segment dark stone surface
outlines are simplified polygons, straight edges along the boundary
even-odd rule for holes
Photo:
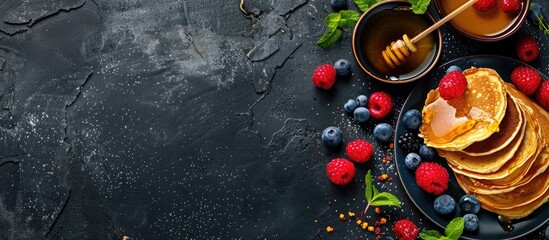
[[[384,165],[380,160],[393,154],[386,144],[377,144],[374,160],[358,166],[356,181],[345,187],[335,187],[325,177],[325,165],[331,158],[344,156],[344,149],[327,149],[319,140],[320,130],[331,125],[342,127],[345,141],[360,138],[372,140],[371,132],[376,121],[364,127],[355,125],[340,109],[346,99],[380,90],[391,92],[396,100],[396,110],[384,121],[395,124],[399,108],[415,84],[408,84],[399,88],[375,82],[353,65],[354,73],[350,78],[339,80],[334,89],[327,91],[317,90],[310,82],[310,73],[320,64],[334,62],[340,58],[353,59],[350,44],[351,31],[345,31],[342,42],[324,51],[313,44],[324,32],[323,18],[332,11],[328,1],[310,0],[268,0],[220,1],[161,0],[153,1],[119,0],[2,0],[0,7],[0,239],[122,239],[124,235],[136,239],[371,239],[376,236],[359,228],[352,222],[339,222],[338,213],[352,211],[358,213],[365,205],[363,193],[363,175],[372,168],[375,176],[385,172],[396,179],[391,183],[378,183],[377,188],[395,193],[405,203],[402,209],[382,208],[389,224],[382,226],[383,238],[393,237],[390,229],[394,220],[405,217],[413,219],[422,228],[436,228],[413,207],[403,191],[392,162]],[[471,54],[496,54],[514,57],[513,43],[518,35],[494,44],[473,42],[459,35],[451,27],[443,27],[445,47],[440,63]],[[532,64],[546,74],[549,73],[549,52],[548,37],[543,35],[528,21],[518,34],[532,34],[541,44],[542,56]],[[541,230],[524,239],[542,239]],[[337,230],[328,235],[324,228],[330,224]],[[370,210],[371,224],[379,217]]]

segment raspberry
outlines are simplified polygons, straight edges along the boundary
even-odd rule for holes
[[[502,0],[500,7],[503,11],[504,12],[508,14],[514,15],[518,14],[521,9],[522,5],[520,0]]]
[[[326,90],[330,89],[334,84],[336,80],[336,71],[334,67],[329,64],[325,64],[320,66],[315,69],[312,76],[312,80],[314,84],[317,88],[320,88]]]
[[[461,72],[457,71],[453,71],[444,76],[440,82],[438,86],[439,91],[440,95],[443,99],[448,100],[461,97],[465,93],[467,85],[467,80]]]
[[[331,161],[327,166],[327,174],[331,182],[337,185],[346,185],[354,179],[355,173],[355,168],[353,163],[343,158],[336,158]]]
[[[370,111],[370,115],[374,118],[376,119],[380,119],[388,115],[391,111],[393,107],[393,102],[392,97],[388,94],[384,92],[376,92],[372,94],[371,93],[370,99],[368,102],[368,110]]]
[[[355,162],[360,163],[366,162],[367,161],[372,157],[373,151],[373,146],[368,142],[364,140],[355,140],[347,144],[346,148],[346,152],[350,159]]]
[[[418,227],[411,221],[407,219],[401,219],[397,221],[393,227],[393,231],[398,239],[401,240],[415,240],[417,237],[419,233]]]
[[[417,184],[426,191],[433,194],[438,195],[442,194],[448,187],[449,174],[445,168],[438,164],[430,162],[423,162],[416,171],[415,176]]]
[[[529,63],[536,59],[539,55],[540,49],[539,51],[539,46],[537,42],[533,37],[525,35],[522,35],[517,41],[515,47],[516,52],[518,57],[521,61]]]
[[[485,12],[491,10],[497,6],[497,1],[495,0],[479,0],[473,4],[473,7],[478,10],[481,11]]]
[[[398,142],[398,144],[402,150],[406,153],[414,152],[418,152],[420,148],[423,143],[423,139],[420,138],[417,134],[417,133],[410,132],[406,132],[405,134],[400,136]]]
[[[511,74],[511,80],[520,91],[527,95],[531,95],[535,93],[539,86],[541,82],[541,78],[537,71],[531,68],[527,67],[517,67]]]
[[[545,109],[549,111],[549,81],[545,81],[541,83],[541,85],[536,94],[536,99],[539,104]]]

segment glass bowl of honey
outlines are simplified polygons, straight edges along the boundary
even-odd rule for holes
[[[450,20],[450,24],[458,31],[464,35],[472,39],[485,42],[492,42],[502,40],[510,36],[518,30],[525,21],[530,3],[530,0],[521,0],[521,8],[519,12],[515,13],[505,13],[501,8],[502,0],[497,0],[497,6],[488,11],[480,11],[472,7],[470,7]],[[464,4],[468,0],[434,0],[435,7],[441,17],[441,18],[455,9]]]
[[[412,13],[410,4],[404,0],[388,0],[377,4],[368,9],[360,18],[353,32],[352,44],[353,52],[359,66],[370,76],[379,81],[396,84],[412,82],[417,80],[426,75],[429,71],[433,69],[440,56],[442,48],[442,36],[440,30],[434,31],[414,44],[418,50],[406,58],[406,61],[401,65],[394,68],[389,66],[382,55],[382,52],[393,42],[403,38],[404,34],[411,37],[415,36],[435,23],[434,17],[427,13],[420,15]]]

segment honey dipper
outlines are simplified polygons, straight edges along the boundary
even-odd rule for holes
[[[426,36],[457,15],[475,3],[478,0],[470,0],[452,12],[413,38],[411,39],[404,33],[403,38],[392,42],[390,46],[387,46],[385,50],[382,51],[382,55],[386,63],[393,69],[403,64],[409,56],[417,51],[417,49],[414,44],[421,40],[422,38]]]

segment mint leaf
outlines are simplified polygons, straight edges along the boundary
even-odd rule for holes
[[[353,1],[357,6],[358,9],[363,12],[367,11],[369,8],[375,4],[380,2],[384,0],[353,0]]]
[[[459,217],[455,218],[446,226],[445,231],[445,236],[440,233],[439,231],[433,230],[423,230],[419,235],[421,239],[428,240],[458,240],[461,235],[462,235],[464,227],[464,220],[462,217]]]
[[[339,22],[341,18],[341,17],[340,13],[331,13],[325,18],[325,22],[329,29],[336,28],[338,27]]]
[[[412,7],[412,11],[416,14],[423,14],[426,12],[431,1],[432,0],[407,0],[411,3]]]
[[[373,186],[371,174],[371,170],[368,170],[368,171],[365,177],[365,182],[366,186],[365,191],[365,196],[368,203],[370,203],[371,202],[374,195],[374,190],[375,188]]]
[[[371,170],[368,171],[365,177],[365,196],[368,203],[366,207],[363,212],[365,214],[370,206],[390,206],[401,207],[400,201],[393,195],[387,192],[380,192],[373,186],[371,174]]]
[[[440,240],[443,236],[439,231],[435,230],[423,230],[419,235],[420,238],[424,240]]]
[[[342,31],[340,29],[336,28],[331,28],[316,42],[317,46],[318,46],[322,48],[327,48],[332,46],[340,39],[342,35]]]
[[[375,206],[390,206],[401,207],[401,204],[397,197],[387,192],[382,192],[375,195],[370,203],[370,205]]]
[[[462,217],[458,217],[456,218],[455,218],[447,225],[445,230],[445,234],[449,239],[456,240],[462,235],[464,227],[464,220]]]
[[[343,28],[354,27],[358,21],[360,16],[358,12],[351,10],[343,10],[339,12],[340,16],[338,27]]]

